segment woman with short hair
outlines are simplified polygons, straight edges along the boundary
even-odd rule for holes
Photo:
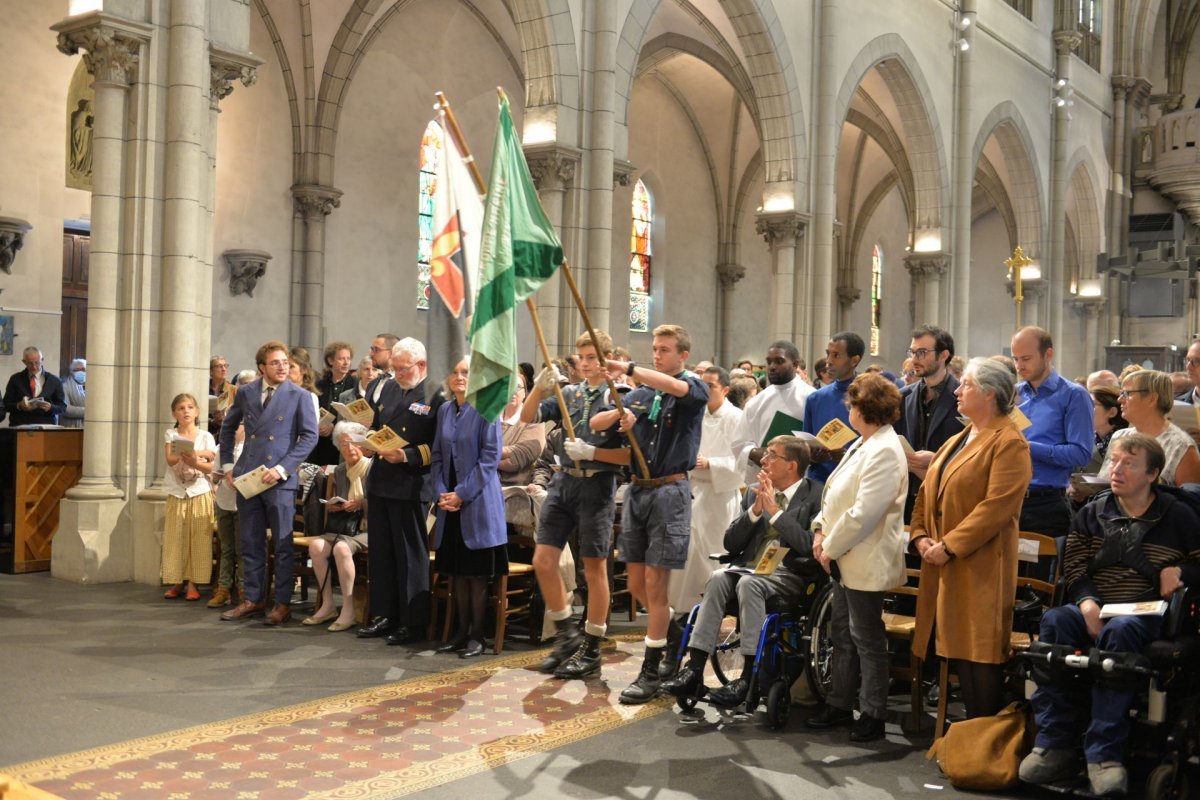
[[[1123,375],[1119,397],[1121,413],[1130,426],[1111,435],[1113,440],[1136,432],[1153,437],[1165,451],[1166,463],[1159,476],[1159,483],[1170,485],[1200,482],[1200,454],[1194,441],[1188,434],[1168,419],[1174,404],[1173,386],[1168,374],[1155,370],[1140,369]],[[1110,472],[1111,457],[1107,452],[1099,470],[1099,476],[1107,478]]]

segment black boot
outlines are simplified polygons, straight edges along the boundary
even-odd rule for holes
[[[579,647],[583,634],[575,620],[569,617],[567,619],[555,621],[556,631],[556,642],[549,654],[543,659],[538,668],[541,673],[551,674],[573,654]]]
[[[674,675],[678,667],[679,655],[679,649],[683,635],[683,628],[679,621],[676,617],[671,617],[667,633],[667,642],[664,654],[658,668],[658,674],[660,681],[665,681]]]
[[[623,704],[643,704],[651,700],[657,695],[660,684],[658,673],[663,654],[663,648],[647,647],[645,658],[637,679],[619,695],[619,702]]]
[[[583,640],[571,656],[554,670],[555,677],[566,679],[582,679],[600,673],[601,665],[600,649],[601,643],[601,637],[585,633]]]

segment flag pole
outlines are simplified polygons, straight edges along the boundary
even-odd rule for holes
[[[438,110],[443,113],[447,127],[465,161],[471,174],[478,193],[482,195],[486,192],[486,184],[478,167],[467,145],[463,134],[447,98],[443,92],[439,91],[435,93]],[[533,299],[527,298],[527,306],[532,316],[535,333],[546,367],[551,367],[552,361]],[[566,402],[559,385],[555,382],[554,391],[568,439],[577,438]]]

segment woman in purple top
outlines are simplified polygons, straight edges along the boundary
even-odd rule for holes
[[[471,658],[484,653],[483,627],[489,579],[508,573],[505,508],[497,466],[502,438],[500,421],[489,423],[465,399],[469,367],[463,359],[446,379],[446,387],[454,402],[445,402],[438,410],[437,431],[432,453],[431,474],[438,508],[435,531],[436,569],[441,574],[450,576],[459,630],[450,641],[437,648],[438,652],[460,651],[460,658]]]

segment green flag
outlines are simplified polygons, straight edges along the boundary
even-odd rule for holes
[[[484,214],[480,258],[479,289],[469,333],[471,352],[467,400],[489,421],[496,420],[512,395],[517,364],[515,325],[515,307],[537,291],[563,261],[562,247],[540,203],[510,114],[508,101],[505,97],[501,102]]]

